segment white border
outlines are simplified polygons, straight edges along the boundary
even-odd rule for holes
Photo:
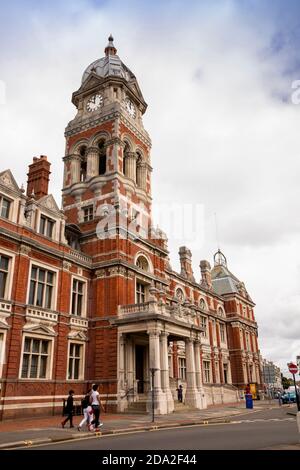
[[[45,263],[43,263],[34,259],[30,259],[27,290],[26,303],[26,304],[35,307],[43,309],[47,309],[46,307],[42,306],[43,307],[37,306],[39,307],[29,304],[30,283],[31,279],[31,277],[32,267],[35,266],[52,271],[55,275],[54,286],[51,302],[51,307],[47,310],[57,311],[57,307],[58,297],[57,298],[58,286],[59,276],[60,270],[52,266]]]
[[[54,354],[54,339],[53,337],[41,334],[28,332],[23,332],[22,339],[22,343],[20,359],[19,374],[19,379],[26,381],[46,381],[52,379],[53,366]],[[48,356],[49,360],[49,364],[47,364],[46,378],[28,378],[22,377],[22,368],[23,364],[24,348],[25,338],[31,338],[49,341],[50,343],[49,349],[50,349]]]

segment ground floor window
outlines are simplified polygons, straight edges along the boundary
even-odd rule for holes
[[[70,343],[69,348],[69,354],[68,375],[68,379],[70,380],[74,380],[81,379],[82,377],[83,352],[83,346],[82,344],[74,343]]]
[[[179,358],[178,360],[178,364],[179,378],[183,379],[181,380],[186,380],[186,359],[184,358]]]
[[[210,383],[211,382],[210,365],[210,361],[203,361],[204,376],[204,380],[206,383]]]
[[[21,377],[24,378],[39,378],[41,379],[48,378],[49,374],[50,346],[50,342],[49,340],[26,337],[24,341],[23,355]]]

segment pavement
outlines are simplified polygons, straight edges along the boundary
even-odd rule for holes
[[[75,428],[68,428],[68,422],[65,428],[61,427],[62,416],[56,415],[54,416],[26,418],[17,420],[6,420],[0,422],[0,450],[4,450],[31,447],[42,444],[49,443],[68,441],[72,439],[88,439],[95,436],[114,435],[149,430],[155,430],[167,428],[172,428],[180,426],[189,426],[203,424],[223,423],[230,422],[231,418],[240,415],[252,415],[260,411],[274,409],[278,408],[278,401],[256,401],[254,405],[253,409],[246,409],[244,402],[222,405],[213,405],[204,410],[179,409],[169,415],[164,415],[156,416],[154,422],[152,422],[152,416],[148,414],[115,414],[103,413],[100,418],[104,425],[101,427],[99,432],[90,432],[83,428],[82,431],[78,431],[77,427],[83,416],[75,416],[73,422]],[[299,445],[286,446],[279,446],[268,448],[276,450],[300,450],[300,438]],[[288,405],[284,405],[288,414],[296,416],[296,411],[294,406]]]

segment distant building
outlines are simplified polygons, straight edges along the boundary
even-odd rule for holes
[[[262,361],[262,378],[268,389],[272,390],[273,389],[282,389],[281,371],[279,367],[275,365],[272,361],[268,361],[264,358]]]

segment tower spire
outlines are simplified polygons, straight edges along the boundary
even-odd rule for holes
[[[106,56],[111,55],[116,55],[117,51],[113,43],[114,38],[113,37],[111,33],[108,39],[108,44],[105,49],[104,51]]]

